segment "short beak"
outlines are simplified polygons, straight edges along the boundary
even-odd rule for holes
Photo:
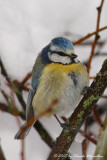
[[[75,54],[73,54],[72,53],[71,58],[76,59],[74,58],[79,57]]]

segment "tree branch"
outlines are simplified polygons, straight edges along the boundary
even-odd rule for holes
[[[107,26],[100,28],[99,30],[88,34],[85,36],[74,42],[73,41],[73,45],[76,45],[82,42],[87,39],[96,34],[98,34],[98,32],[100,32],[106,29],[107,29]]]
[[[88,91],[81,101],[78,106],[73,113],[66,122],[69,126],[70,124],[71,130],[63,130],[57,140],[55,146],[54,146],[52,151],[50,155],[49,156],[48,160],[55,160],[55,159],[59,160],[61,158],[59,157],[55,157],[55,155],[64,154],[66,154],[73,141],[81,126],[91,112],[97,102],[103,93],[105,89],[107,86],[107,58],[104,62],[100,71],[97,75],[91,86],[91,88],[95,91]],[[65,157],[64,156],[61,160],[65,159]]]

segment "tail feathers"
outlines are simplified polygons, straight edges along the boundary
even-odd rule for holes
[[[31,129],[32,126],[28,127],[26,127],[27,125],[26,121],[21,128],[16,134],[14,138],[15,139],[24,139],[24,137],[26,137]]]

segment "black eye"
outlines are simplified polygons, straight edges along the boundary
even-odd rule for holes
[[[57,51],[51,51],[50,54],[57,54],[61,56],[68,56],[63,52],[59,51],[55,52]]]
[[[59,54],[61,56],[67,56],[65,53],[61,52],[57,52],[57,54]]]

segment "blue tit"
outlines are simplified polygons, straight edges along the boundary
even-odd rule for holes
[[[75,109],[75,108],[79,103],[83,96],[82,93],[87,86],[88,88],[89,82],[89,77],[85,67],[84,66],[77,58],[77,56],[75,53],[73,45],[71,41],[67,39],[62,37],[57,37],[59,38],[55,38],[44,48],[42,50],[39,54],[35,62],[32,73],[32,81],[28,96],[26,110],[26,121],[22,127],[23,128],[31,118],[35,117],[45,110],[47,109],[52,102],[56,99],[58,99],[58,103],[53,106],[52,110],[46,114],[44,115],[48,117],[49,117],[53,115],[63,116],[64,115]],[[22,139],[21,130],[15,135],[15,139]],[[26,129],[24,136],[26,136],[30,130],[32,126],[30,126],[30,127]]]

